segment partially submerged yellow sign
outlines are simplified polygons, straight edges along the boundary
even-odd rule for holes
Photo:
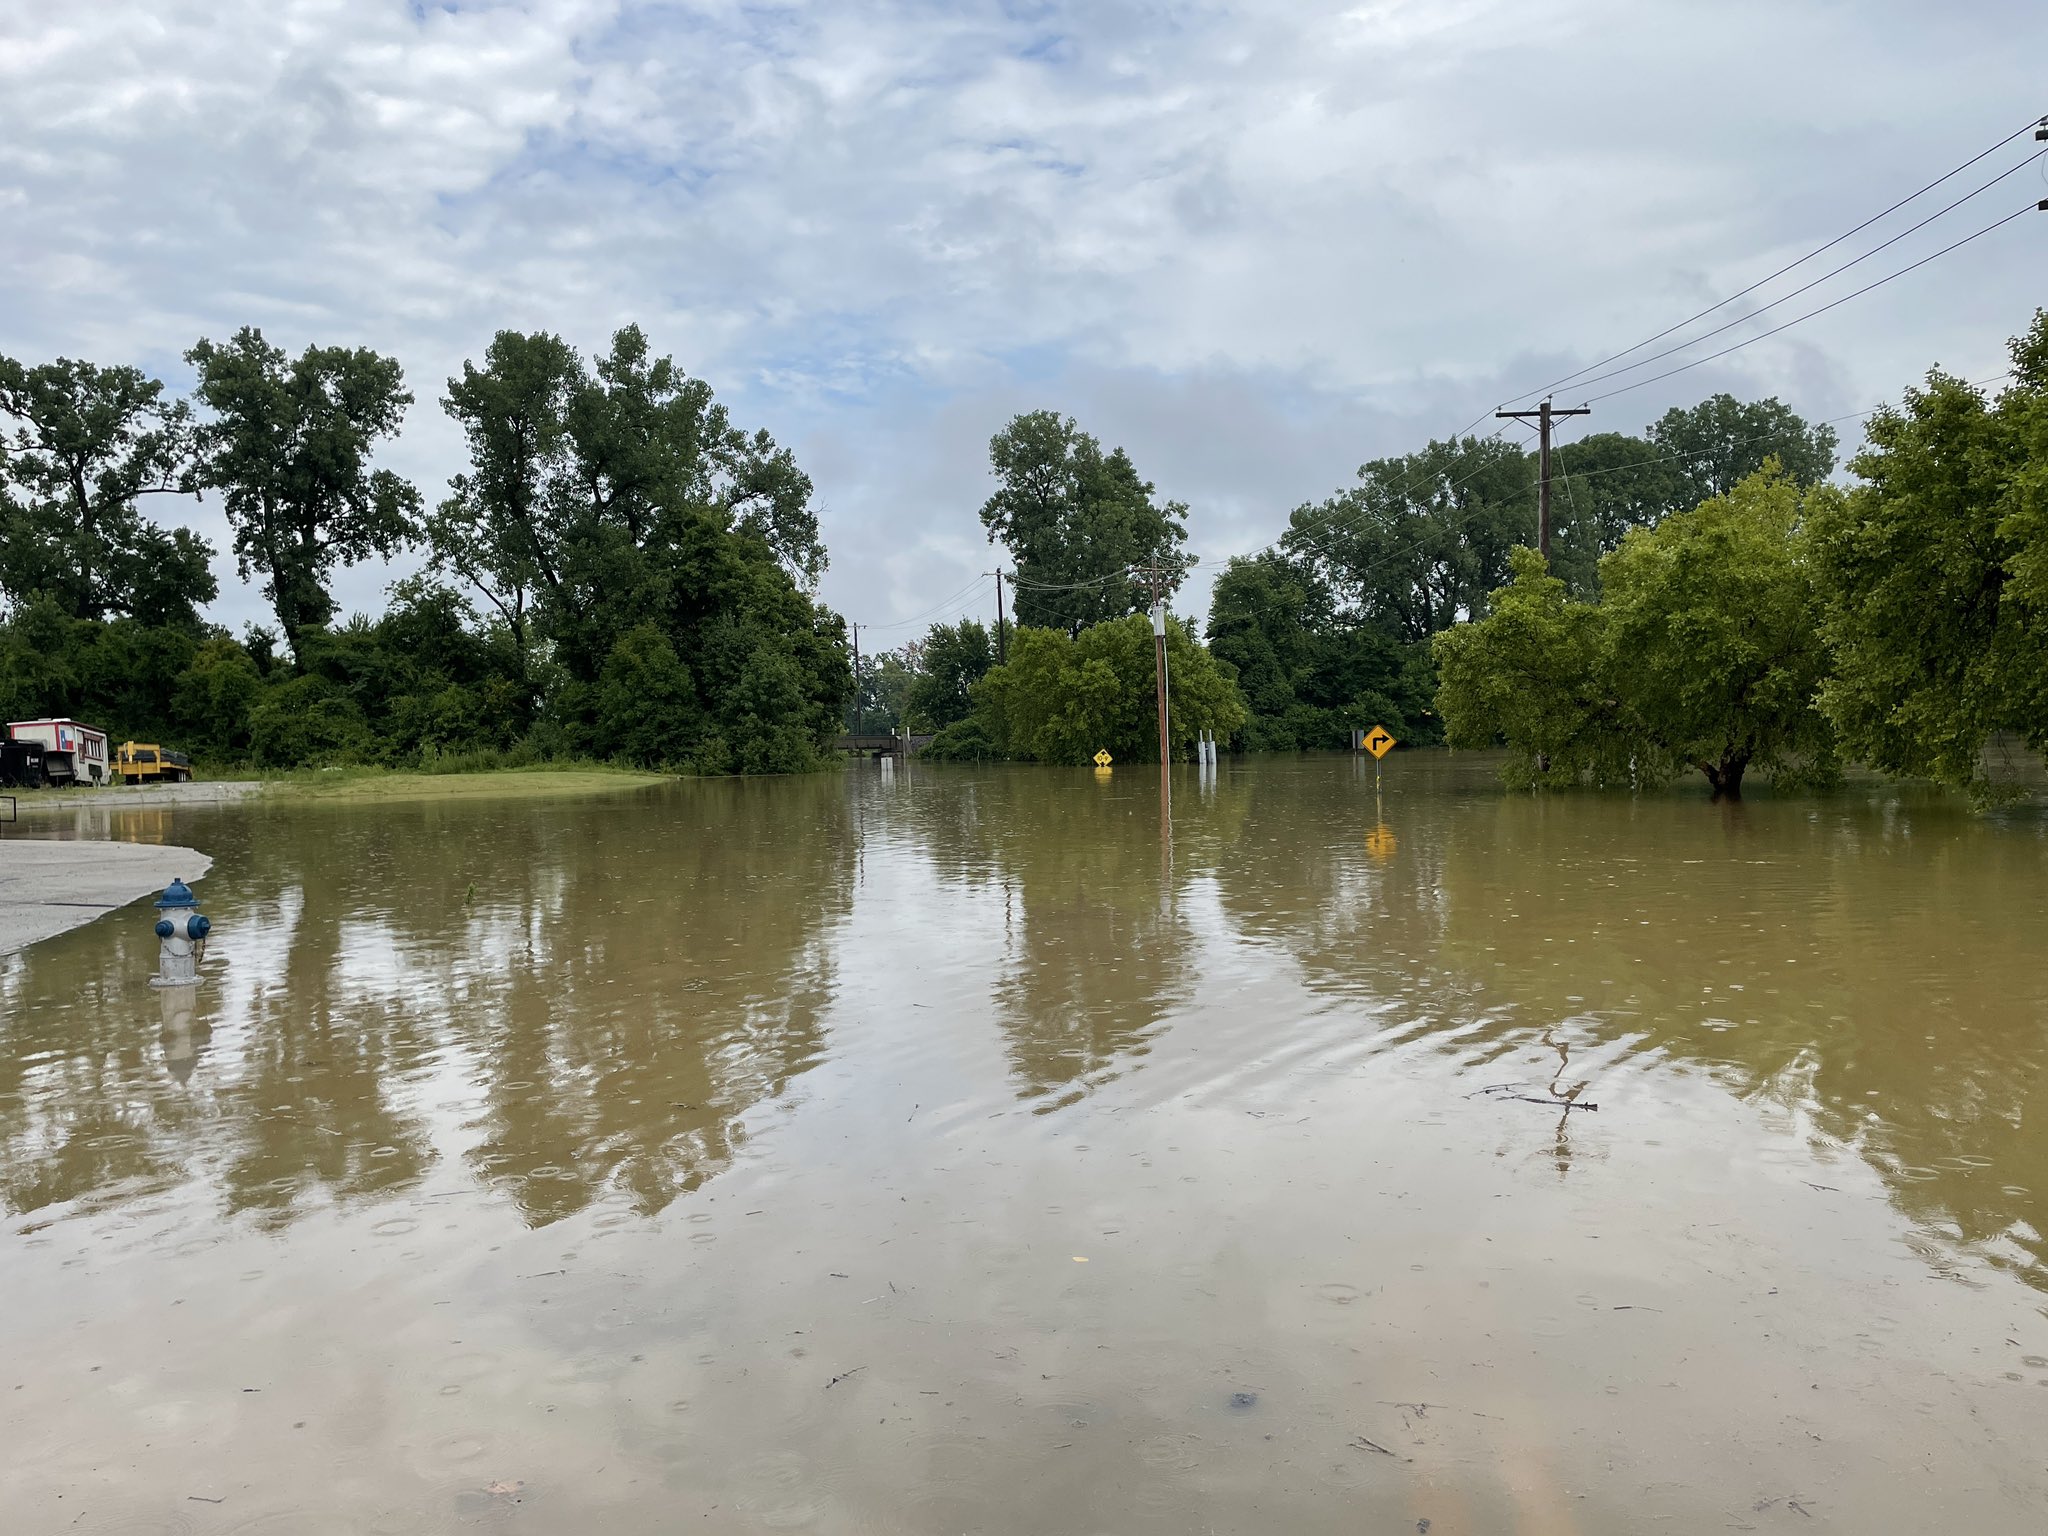
[[[1377,759],[1381,758],[1396,744],[1395,739],[1383,726],[1376,725],[1365,737],[1363,744]]]
[[[1092,759],[1098,768],[1108,768],[1112,763],[1113,759],[1106,749],[1099,749]]]

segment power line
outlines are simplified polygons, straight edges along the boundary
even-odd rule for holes
[[[978,595],[978,591],[989,579],[988,574],[982,574],[966,587],[934,608],[913,618],[882,624],[861,624],[862,628],[874,631],[916,626],[926,621],[968,605],[962,601]]]
[[[2048,198],[2038,203],[2030,203],[2008,215],[1899,270],[1757,335],[1671,369],[1589,398],[1585,403],[1595,403],[1671,377],[1720,358],[1789,329],[1912,272],[1967,244],[2012,222],[2028,212],[2048,211]]]
[[[1549,392],[1665,338],[1762,287],[1841,244],[2023,136],[2048,123],[2048,118],[2034,118],[1986,149],[1958,165],[1850,229],[1760,279],[1650,337],[1541,386],[1510,397],[1501,404]]]
[[[1770,440],[1779,434],[1761,434],[1708,448],[1658,456],[1600,468],[1575,472],[1578,478],[1585,479],[1705,456],[1726,447],[1738,447]],[[1819,426],[1866,418],[1890,407],[1891,401],[1876,406],[1823,419],[1810,425]],[[1968,383],[1972,388],[1979,388],[2011,376],[2009,369]]]
[[[2037,153],[2011,167],[1967,194],[1862,254],[1797,288],[1719,326],[1617,369],[1595,374],[1577,381],[1580,387],[1614,378],[1674,355],[1757,317],[1836,277],[1894,245],[2019,171],[2042,160],[2042,155]]]

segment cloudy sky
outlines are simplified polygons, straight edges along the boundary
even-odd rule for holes
[[[1162,492],[1191,504],[1191,548],[1210,562],[1271,540],[1294,505],[1340,488],[1363,459],[1453,432],[1506,397],[1637,341],[1829,239],[2048,110],[2048,11],[2036,0],[1685,0],[1293,0],[1271,3],[624,0],[18,0],[0,9],[0,353],[142,363],[182,390],[190,342],[252,322],[281,344],[362,343],[397,355],[419,400],[386,461],[434,495],[460,463],[460,442],[437,405],[445,378],[503,327],[556,330],[590,353],[629,319],[716,389],[743,425],[768,427],[812,474],[832,561],[822,596],[891,645],[974,581],[995,562],[978,525],[989,435],[1017,410],[1053,406],[1130,453]],[[1936,364],[1983,377],[2048,293],[2048,214],[2030,215],[1862,299],[1694,372],[1602,402],[1592,427],[1628,430],[1717,389],[1779,395],[1814,418],[1862,410]],[[2032,166],[1770,319],[1800,313],[2048,194]],[[1862,250],[2040,148],[2027,136],[1779,289]],[[265,612],[224,559],[216,617],[237,627]],[[375,609],[392,572],[363,566],[341,579],[348,606]],[[226,541],[211,507],[152,508]]]

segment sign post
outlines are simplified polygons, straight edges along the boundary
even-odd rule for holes
[[[1376,725],[1364,736],[1363,745],[1375,757],[1375,783],[1376,805],[1379,799],[1381,790],[1381,772],[1380,761],[1396,743],[1396,739],[1382,726]]]

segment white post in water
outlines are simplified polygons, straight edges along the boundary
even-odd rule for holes
[[[161,942],[159,972],[149,980],[153,987],[195,987],[201,983],[196,966],[211,926],[210,920],[198,911],[192,892],[181,879],[174,879],[154,905],[162,913],[154,929]]]

